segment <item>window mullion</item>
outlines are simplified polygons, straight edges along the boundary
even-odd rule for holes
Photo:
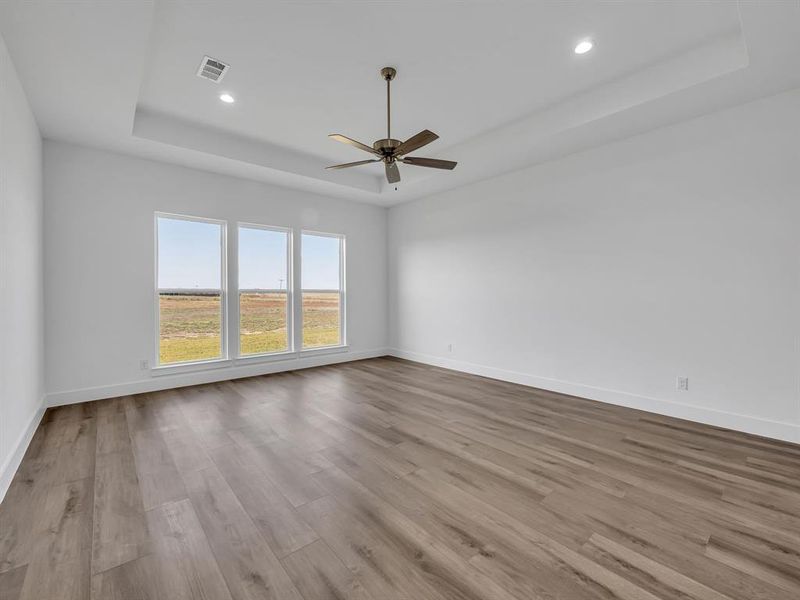
[[[227,222],[223,234],[227,239],[227,254],[224,254],[224,262],[226,289],[222,291],[225,299],[227,320],[223,322],[223,329],[227,352],[226,355],[230,357],[236,357],[240,356],[239,331],[239,319],[238,252],[239,233],[238,228],[234,226],[232,231],[227,231]]]
[[[302,289],[302,268],[301,264],[302,252],[301,246],[302,240],[302,235],[292,230],[292,282],[293,301],[291,306],[293,331],[292,332],[292,348],[295,352],[301,350],[303,346],[302,341],[303,328],[302,307],[303,302]]]

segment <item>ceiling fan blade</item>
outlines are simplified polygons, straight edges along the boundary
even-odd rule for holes
[[[404,155],[422,147],[438,139],[438,135],[428,130],[423,130],[402,143],[394,150],[393,155],[396,156]]]
[[[350,138],[346,136],[339,134],[330,134],[328,137],[337,141],[348,144],[355,147],[373,154],[380,155],[382,154],[371,147]]]
[[[403,163],[418,166],[441,169],[452,170],[456,167],[457,162],[437,159],[417,157],[407,157],[403,158],[399,158]]]
[[[370,159],[366,160],[353,162],[335,165],[326,167],[326,169],[340,169],[352,167],[376,162],[380,162],[380,159]]]
[[[396,162],[387,162],[385,165],[385,170],[388,183],[396,183],[400,181],[400,175],[398,167]]]

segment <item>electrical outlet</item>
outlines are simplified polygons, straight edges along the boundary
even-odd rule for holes
[[[680,391],[689,391],[689,381],[688,377],[684,377],[678,376],[676,382],[676,389]]]
[[[140,370],[148,370],[149,368],[149,361],[145,359],[144,360],[140,360]]]
[[[451,342],[449,345],[448,343],[448,352],[451,353],[454,351],[454,346]]]

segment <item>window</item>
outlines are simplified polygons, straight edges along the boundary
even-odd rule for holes
[[[344,267],[344,236],[303,232],[301,240],[302,256],[301,274],[302,278],[302,346],[304,349],[344,345]]]
[[[225,264],[224,260],[225,232],[224,222],[189,217],[156,215],[158,319],[158,356],[160,365],[218,359],[226,356],[225,335]]]
[[[289,351],[290,347],[290,334],[289,319],[291,302],[290,295],[291,283],[288,276],[291,238],[288,230],[250,225],[240,225],[238,231],[238,273],[240,328],[240,355],[253,355]]]
[[[226,221],[156,212],[156,362],[159,366],[195,369],[191,364],[228,359],[230,347],[233,357],[270,359],[269,355],[287,354],[295,351],[342,347],[346,345],[345,274],[345,239],[343,235],[309,232],[294,233],[293,229],[245,223],[238,224],[230,248],[237,256],[237,270],[227,273],[228,242]],[[236,302],[228,306],[228,285],[233,291]],[[300,268],[301,276],[293,276]]]

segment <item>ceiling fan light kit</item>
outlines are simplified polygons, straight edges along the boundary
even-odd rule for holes
[[[374,142],[371,147],[341,134],[330,134],[329,137],[337,141],[348,144],[377,156],[377,158],[330,166],[326,169],[340,169],[378,162],[384,162],[387,181],[392,184],[400,181],[400,175],[397,163],[401,162],[408,165],[450,170],[454,169],[457,163],[452,161],[428,158],[405,156],[408,154],[438,139],[438,135],[426,129],[404,141],[391,138],[391,81],[395,78],[397,71],[392,67],[384,67],[381,71],[381,77],[386,81],[387,91],[387,137]]]

